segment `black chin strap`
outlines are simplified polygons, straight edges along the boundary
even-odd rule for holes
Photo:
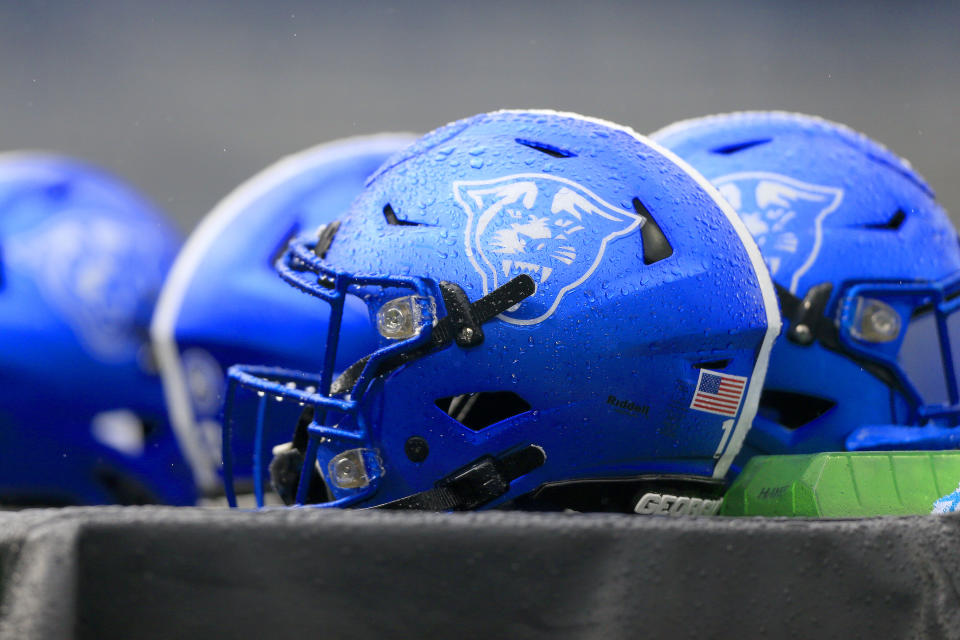
[[[406,363],[420,358],[453,342],[463,348],[477,346],[485,340],[482,325],[535,293],[536,285],[528,274],[521,274],[471,304],[462,288],[452,282],[441,282],[440,287],[447,314],[434,325],[429,343],[417,349],[401,353],[380,363],[375,375],[382,375]],[[349,392],[359,378],[369,360],[368,356],[349,366],[331,385],[331,395]]]
[[[386,509],[402,509],[436,511],[457,511],[470,510],[483,505],[505,494],[510,489],[510,482],[544,464],[546,456],[542,448],[535,445],[529,445],[523,448],[497,458],[490,456],[484,456],[453,473],[437,483],[434,488],[382,505]]]
[[[774,285],[780,303],[783,316],[791,321],[787,331],[788,339],[797,344],[806,346],[818,340],[829,348],[835,348],[829,345],[839,346],[835,325],[827,319],[824,315],[832,290],[832,284],[828,282],[812,286],[801,300],[787,289],[776,283]]]
[[[812,286],[802,299],[775,282],[774,285],[784,319],[790,322],[785,336],[793,343],[806,347],[817,341],[827,349],[843,355],[890,387],[907,396],[900,379],[883,365],[863,358],[852,352],[842,344],[836,324],[824,314],[832,291],[832,284],[827,282]]]
[[[285,443],[274,448],[273,457],[269,465],[269,473],[272,486],[285,505],[291,505],[295,503],[298,486],[308,442],[308,428],[313,418],[314,412],[312,407],[306,407],[301,414],[294,433],[292,442]],[[307,502],[321,502],[331,499],[325,482],[313,466],[307,498]]]

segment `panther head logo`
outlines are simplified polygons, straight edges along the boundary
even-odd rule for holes
[[[453,186],[455,198],[468,215],[465,241],[467,254],[481,277],[484,295],[521,273],[529,274],[537,284],[536,294],[499,316],[509,323],[527,325],[539,323],[553,314],[565,294],[580,285],[596,270],[610,241],[633,232],[643,224],[645,218],[605,202],[585,187],[563,178],[542,174],[517,174],[486,181],[457,181]]]
[[[842,189],[805,183],[782,175],[764,172],[746,172],[720,177],[712,182],[737,212],[755,239],[774,279],[789,279],[789,291],[796,293],[799,280],[816,261],[821,245],[823,220],[838,207],[843,197]]]
[[[168,258],[154,250],[152,241],[120,218],[83,211],[64,212],[11,238],[7,257],[12,269],[29,273],[43,297],[71,327],[90,355],[104,362],[123,361],[135,354],[143,339],[138,333],[138,326],[148,319],[153,297],[160,287]]]

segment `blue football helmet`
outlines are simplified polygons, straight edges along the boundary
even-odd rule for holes
[[[165,416],[161,385],[149,348],[148,321],[163,278],[180,244],[179,236],[162,216],[118,180],[78,161],[40,153],[0,154],[0,448],[0,502],[14,505],[121,504],[149,503],[194,504],[197,495],[194,482]]]
[[[813,117],[779,112],[750,112],[708,117],[678,123],[652,135],[704,174],[733,205],[756,238],[777,287],[786,328],[774,348],[758,418],[747,439],[743,455],[844,450],[956,447],[959,443],[960,402],[956,377],[960,297],[960,254],[957,233],[929,187],[908,163],[878,144],[846,127]]]
[[[278,276],[272,265],[294,235],[311,231],[342,214],[363,187],[364,182],[388,156],[415,140],[412,134],[385,134],[347,139],[317,146],[278,161],[234,190],[203,219],[186,242],[164,286],[151,327],[171,419],[199,483],[208,496],[223,491],[220,470],[220,415],[226,368],[237,362],[283,364],[294,368],[312,365],[314,354],[323,352],[326,339],[326,310],[289,287]],[[365,306],[356,301],[344,314],[345,339],[340,361],[344,367],[373,348]],[[235,451],[234,472],[248,488],[254,471],[251,449]],[[348,330],[359,323],[364,331]],[[289,429],[284,425],[282,437],[287,439]]]
[[[289,504],[453,510],[515,505],[532,497],[585,509],[610,499],[610,486],[653,479],[720,485],[754,416],[769,352],[779,327],[776,297],[758,250],[742,222],[702,177],[632,130],[582,116],[543,111],[502,111],[469,118],[438,129],[384,164],[343,217],[294,241],[277,264],[283,279],[333,309],[326,349],[309,349],[310,366],[299,370],[262,366],[232,366],[225,413],[224,461],[230,501],[231,430],[254,423],[256,457],[271,451],[270,476],[277,491]],[[339,317],[358,302],[369,310],[372,349],[341,371]],[[290,442],[270,441],[264,430],[287,405],[303,409],[299,420],[289,424]],[[636,492],[628,492],[621,509],[635,509]],[[265,488],[258,483],[254,490],[261,505]]]

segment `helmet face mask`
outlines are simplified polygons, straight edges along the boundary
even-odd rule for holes
[[[314,461],[322,444],[329,461],[324,475],[327,489],[335,498],[330,506],[348,506],[373,496],[384,473],[379,447],[371,440],[372,405],[364,400],[376,382],[394,371],[453,343],[469,348],[483,342],[483,323],[518,304],[536,289],[530,276],[519,275],[471,306],[462,290],[454,284],[415,277],[359,276],[331,271],[315,253],[319,245],[296,240],[279,266],[280,275],[293,285],[331,304],[330,338],[321,374],[312,376],[300,372],[266,367],[235,366],[230,369],[231,383],[256,389],[260,398],[256,433],[261,435],[268,397],[314,407],[308,445],[301,452],[305,461]],[[344,304],[348,290],[364,298],[376,319],[381,342],[374,352],[351,365],[336,380],[332,378]],[[303,503],[310,489],[309,474],[301,473],[296,494],[297,502]],[[262,475],[255,476],[255,493],[259,503],[263,502]],[[258,434],[255,450],[261,450],[263,445]],[[235,398],[235,387],[227,397]],[[231,405],[225,413],[232,415]]]
[[[323,354],[327,336],[328,310],[281,282],[273,264],[297,235],[311,232],[342,214],[370,176],[382,162],[414,140],[414,135],[398,133],[356,137],[323,144],[284,158],[242,184],[218,204],[194,230],[177,259],[164,286],[151,325],[151,336],[156,347],[169,414],[199,484],[211,496],[223,490],[220,475],[221,414],[225,390],[224,376],[227,368],[237,362],[303,368],[313,365],[316,354]],[[346,329],[337,357],[342,368],[370,350],[375,342],[367,332],[352,329],[369,323],[366,306],[358,298],[347,298],[341,322]],[[239,485],[249,491],[255,475],[266,474],[266,468],[254,469],[253,445],[255,432],[238,434],[234,442],[232,472]],[[268,440],[289,437],[290,425],[301,414],[297,405],[273,406],[272,419],[261,435]]]
[[[953,447],[960,441],[953,429],[960,419],[955,368],[957,295],[960,290],[960,255],[956,231],[924,181],[904,161],[871,140],[840,125],[804,115],[774,112],[745,112],[678,122],[652,136],[682,157],[712,181],[753,232],[775,281],[786,329],[774,347],[759,416],[739,462],[756,453],[776,454],[839,450]]]
[[[898,355],[898,362],[914,385],[923,403],[938,405],[956,405],[960,402],[956,378],[956,363],[960,361],[960,316],[957,312],[960,287],[960,275],[937,283],[923,304],[915,305],[907,327],[903,331],[903,342]],[[957,425],[957,413],[944,415],[944,422]],[[937,418],[935,411],[928,410],[920,416]],[[933,335],[937,336],[936,342],[929,338]],[[941,378],[939,371],[945,373]]]
[[[952,345],[959,337],[955,332],[951,339],[950,319],[960,308],[960,272],[942,281],[923,283],[860,283],[852,285],[845,291],[837,311],[840,338],[843,346],[853,354],[883,366],[896,378],[895,385],[906,398],[909,412],[905,420],[906,424],[923,424],[931,420],[955,427],[960,419],[960,404]],[[922,377],[922,372],[931,368],[941,373],[937,382]],[[926,360],[925,366],[920,366],[912,359],[921,353]]]
[[[345,332],[330,321],[326,352],[310,373],[239,365],[230,370],[224,449],[229,452],[234,424],[270,424],[271,405],[293,403],[306,409],[289,445],[261,440],[254,448],[262,470],[269,453],[303,462],[296,489],[281,486],[280,493],[303,505],[320,475],[328,491],[321,506],[380,506],[445,510],[498,506],[549,484],[660,475],[721,481],[752,419],[769,347],[780,325],[772,286],[746,230],[703,183],[649,142],[627,130],[579,116],[546,112],[497,112],[457,122],[428,135],[383,166],[339,223],[295,241],[277,265],[283,279],[332,306],[332,319],[346,299],[357,298],[368,306],[376,348],[334,376],[337,346]]]

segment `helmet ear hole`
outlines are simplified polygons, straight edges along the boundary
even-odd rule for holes
[[[774,421],[784,426],[788,429],[793,430],[803,427],[832,410],[836,405],[835,401],[811,395],[789,391],[771,390],[764,390],[761,396],[758,414],[763,417]]]
[[[531,410],[531,404],[515,393],[506,391],[497,392],[478,392],[462,394],[439,399],[435,401],[436,406],[449,416],[464,426],[474,431],[479,431],[507,419]]]

